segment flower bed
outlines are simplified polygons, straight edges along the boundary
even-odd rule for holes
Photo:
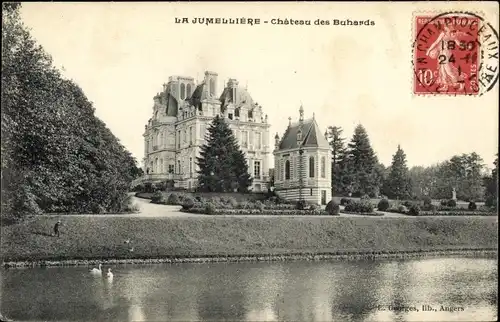
[[[212,210],[211,214],[216,215],[269,215],[278,216],[282,215],[289,216],[339,216],[337,215],[329,215],[326,211],[322,210],[296,210],[298,209],[279,210],[263,209],[265,210],[253,209],[230,209],[216,208]],[[206,207],[196,207],[196,206],[189,209],[181,209],[182,212],[194,213],[199,214],[208,214]]]
[[[475,211],[469,211],[465,209],[464,211],[456,211],[456,209],[452,211],[435,211],[437,212],[429,211],[420,211],[420,213],[416,216],[496,216],[499,214],[495,212]],[[407,214],[410,215],[412,214]]]
[[[356,212],[341,210],[340,212],[344,214],[352,214],[356,215],[371,216],[384,216],[384,214],[379,212]]]

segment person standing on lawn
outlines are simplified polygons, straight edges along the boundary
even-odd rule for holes
[[[59,237],[60,235],[59,229],[62,224],[60,220],[58,220],[54,226],[54,236],[55,236]]]

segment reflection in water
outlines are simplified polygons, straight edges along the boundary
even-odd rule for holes
[[[13,319],[34,320],[144,321],[236,320],[259,321],[296,320],[319,321],[390,321],[497,320],[497,261],[491,259],[440,258],[397,261],[301,262],[198,264],[123,266],[113,267],[114,279],[90,276],[86,268],[50,268],[7,270],[1,271],[0,286],[1,313]],[[440,311],[441,306],[464,308],[459,312]],[[422,312],[424,305],[438,310]],[[408,307],[414,307],[420,311],[408,311]]]

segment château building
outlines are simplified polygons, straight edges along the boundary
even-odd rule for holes
[[[275,161],[274,191],[281,197],[287,200],[302,200],[313,203],[324,205],[332,199],[331,176],[331,149],[325,135],[322,134],[316,121],[314,116],[310,119],[304,120],[304,110],[302,105],[299,110],[300,114],[299,122],[291,123],[291,118],[289,118],[289,124],[282,138],[276,132],[275,141],[275,149],[273,153]]]
[[[197,85],[192,77],[173,76],[169,77],[168,83],[163,85],[163,91],[154,96],[153,115],[145,127],[144,136],[145,156],[143,160],[145,176],[140,181],[153,182],[168,181],[173,182],[175,187],[192,190],[197,187],[197,174],[198,168],[196,160],[199,155],[200,148],[206,141],[206,131],[213,118],[217,115],[223,116],[233,131],[237,140],[247,159],[250,173],[254,180],[251,189],[255,191],[262,191],[267,189],[270,151],[269,134],[270,125],[267,116],[263,114],[262,106],[255,102],[245,88],[241,88],[236,79],[230,79],[225,85],[220,96],[217,95],[218,73],[206,71],[202,82]]]

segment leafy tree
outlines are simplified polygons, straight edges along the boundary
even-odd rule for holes
[[[406,160],[406,156],[404,152],[398,144],[397,152],[393,156],[393,158],[389,173],[384,185],[384,192],[389,198],[394,199],[406,199],[410,198],[411,194],[411,188],[409,175]]]
[[[348,188],[352,194],[360,196],[366,194],[373,196],[378,195],[381,183],[379,182],[376,167],[378,163],[378,159],[370,143],[368,135],[365,129],[362,125],[358,125],[355,129],[354,134],[348,146],[347,159],[346,159]]]
[[[1,143],[2,153],[2,219],[22,219],[24,216],[44,212],[90,212],[95,213],[120,211],[123,207],[131,181],[136,174],[136,161],[118,140],[94,114],[94,109],[83,92],[74,82],[64,79],[53,66],[51,58],[36,42],[24,26],[19,15],[20,4],[12,3],[4,3],[2,13],[2,111]]]
[[[208,136],[207,141],[201,148],[200,155],[197,159],[197,163],[199,167],[198,175],[198,183],[200,191],[221,192],[231,192],[236,189],[240,192],[247,192],[253,181],[248,172],[248,165],[244,154],[239,147],[232,131],[224,120],[218,114],[213,120],[208,129]]]
[[[486,205],[492,207],[497,208],[498,198],[498,165],[499,167],[498,160],[498,153],[494,163],[494,167],[491,172],[491,175],[484,178],[485,192],[485,197]]]

